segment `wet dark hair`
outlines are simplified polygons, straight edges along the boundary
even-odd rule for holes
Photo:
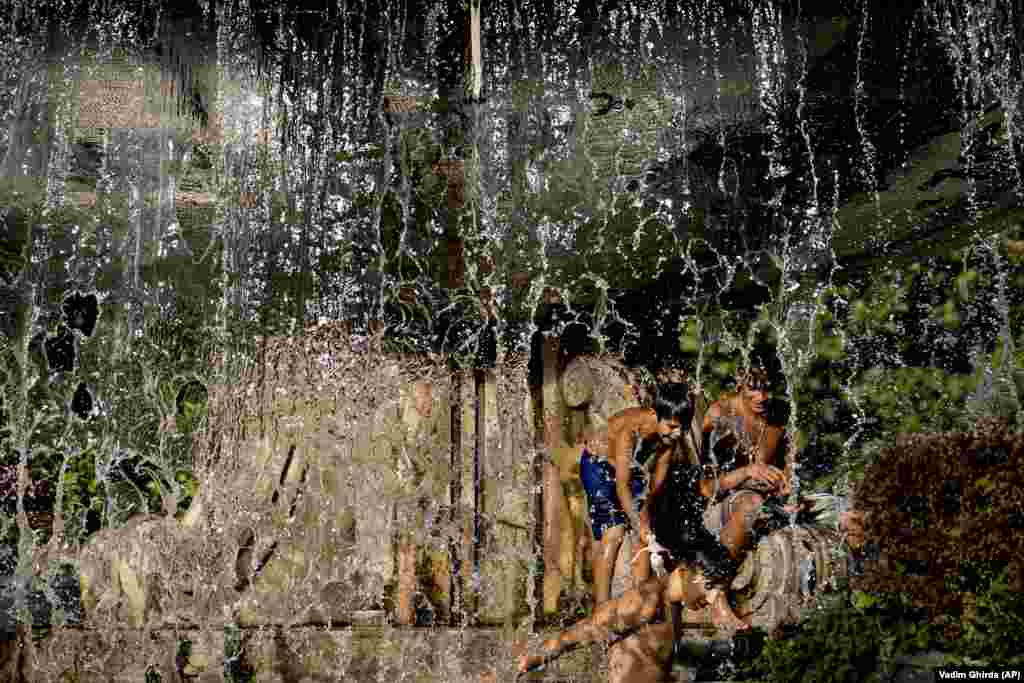
[[[760,367],[755,366],[742,369],[736,373],[736,383],[737,389],[741,389],[745,388],[755,391],[761,390],[766,391],[770,391],[772,387],[772,382],[770,377],[766,371]]]
[[[705,527],[703,517],[706,501],[699,491],[701,468],[681,463],[672,464],[665,484],[651,502],[651,529],[658,543],[667,549],[671,556],[665,558],[666,568],[670,570],[681,564],[702,570],[706,587],[725,586],[731,581],[739,566],[722,543]]]
[[[657,386],[656,395],[653,405],[658,421],[663,421],[676,418],[684,428],[691,422],[694,412],[694,403],[689,386],[683,383],[665,383]]]

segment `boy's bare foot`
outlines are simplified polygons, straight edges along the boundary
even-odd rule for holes
[[[750,628],[749,624],[739,619],[733,612],[728,602],[724,591],[715,591],[714,595],[709,594],[708,599],[711,606],[711,615],[712,621],[719,629],[736,630],[745,630]]]

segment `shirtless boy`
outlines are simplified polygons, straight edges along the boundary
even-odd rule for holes
[[[680,383],[667,383],[659,386],[653,408],[636,407],[623,410],[610,417],[605,437],[586,442],[580,461],[581,480],[588,499],[590,519],[598,550],[594,563],[595,605],[609,600],[613,572],[627,529],[634,533],[634,549],[646,543],[647,529],[641,522],[641,513],[649,488],[648,464],[672,453],[689,427],[693,414],[688,385]],[[638,585],[650,576],[649,554],[644,550],[635,557],[631,568],[634,585]]]
[[[786,496],[790,491],[790,471],[784,462],[785,426],[772,423],[767,413],[770,385],[768,375],[763,369],[754,367],[737,373],[737,392],[724,396],[712,405],[703,418],[703,441],[717,460],[720,471],[719,486],[703,518],[708,530],[716,534],[735,560],[739,561],[750,539],[758,511],[768,496]]]

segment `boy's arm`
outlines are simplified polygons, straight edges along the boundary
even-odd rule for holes
[[[663,486],[671,464],[672,452],[670,451],[658,457],[656,464],[650,492],[647,500],[649,500],[659,492]]]
[[[763,471],[764,465],[748,465],[736,469],[726,474],[717,476],[717,492],[726,492],[738,488],[754,475],[762,475],[758,478],[763,478],[767,476]],[[712,478],[700,479],[700,492],[706,498],[714,498],[716,491],[716,480]]]
[[[792,445],[799,443],[800,435],[799,430],[792,435],[783,427],[775,451],[766,455],[761,452],[757,453],[756,462],[767,466],[776,467],[783,471],[784,483],[778,495],[788,495],[792,489],[792,480],[795,468],[794,466],[796,454],[790,460],[788,452]]]
[[[639,515],[641,527],[641,540],[646,541],[646,537],[650,527],[650,517],[649,510],[652,508],[654,499],[662,492],[668,472],[670,467],[672,454],[671,451],[659,457],[656,463],[654,475],[651,486],[651,489],[644,504],[641,509]]]
[[[630,485],[632,458],[632,434],[623,423],[617,422],[612,429],[609,440],[610,458],[614,466],[616,480],[615,485],[621,507],[627,516],[634,532],[638,534],[641,527],[639,517],[633,506],[633,499]]]
[[[715,401],[704,414],[703,423],[703,433],[707,434],[714,430],[715,420],[721,416],[722,410],[720,401]]]

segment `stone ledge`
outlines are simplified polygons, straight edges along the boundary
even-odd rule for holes
[[[356,626],[350,627],[266,627],[238,629],[242,639],[242,657],[257,683],[283,683],[287,681],[322,680],[317,676],[328,675],[328,680],[362,680],[397,679],[413,671],[412,682],[478,683],[514,679],[515,656],[521,648],[522,635],[510,635],[502,629]],[[163,680],[177,680],[179,667],[190,667],[186,674],[203,683],[225,682],[224,630],[215,628],[99,629],[68,627],[54,629],[49,636],[35,645],[29,681],[59,681],[69,673],[77,672],[79,683],[143,680],[148,670],[160,674]],[[526,680],[586,682],[599,679],[591,648],[581,648],[562,657],[543,673],[529,676]],[[182,641],[192,642],[192,655],[184,659],[177,656]]]
[[[149,671],[160,675],[163,680],[180,680],[182,674],[199,683],[224,683],[234,662],[253,672],[254,683],[280,683],[327,680],[352,681],[401,679],[421,683],[487,683],[515,679],[514,664],[524,648],[525,634],[500,628],[429,628],[378,626],[229,627],[240,636],[240,651],[229,658],[224,646],[229,630],[217,627],[186,626],[153,628],[91,627],[65,627],[53,629],[49,636],[35,644],[23,670],[25,681],[65,681],[70,674],[80,683],[143,680]],[[590,645],[568,652],[541,672],[530,674],[519,680],[553,683],[587,683],[607,680],[607,659],[602,645]],[[681,682],[698,680],[696,669],[677,662],[670,680]],[[553,630],[528,638],[533,648]],[[17,651],[24,640],[24,633],[19,641],[8,641],[8,650]],[[180,656],[182,642],[191,642],[190,654]],[[355,615],[351,621],[366,617]]]

